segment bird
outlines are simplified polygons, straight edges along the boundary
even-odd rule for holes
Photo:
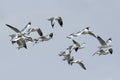
[[[108,38],[108,40],[107,41],[103,40],[100,36],[97,36],[97,39],[101,45],[102,46],[98,46],[98,48],[106,48],[111,47],[113,46],[109,44],[112,42],[112,38]]]
[[[85,71],[86,69],[85,65],[84,65],[82,60],[73,60],[75,61],[71,61],[71,65],[74,63],[76,63],[80,65]]]
[[[72,39],[70,38],[77,37],[83,34],[84,35],[88,34],[96,38],[95,32],[94,34],[91,30],[90,32],[90,28],[89,30],[90,27],[86,27],[86,28],[80,31],[76,32],[73,33],[67,36],[67,38]]]
[[[80,45],[77,41],[76,42],[73,38],[72,41],[74,44],[73,43],[73,48],[76,52],[80,49],[84,48],[85,47],[85,43],[84,43]]]
[[[53,33],[49,33],[48,35],[43,35],[43,33],[41,29],[39,29],[41,28],[37,29],[37,34],[38,32],[39,37],[34,39],[34,42],[37,43],[40,41],[40,42],[47,41],[53,38]]]
[[[61,17],[59,16],[55,18],[56,21],[57,19],[57,21],[62,28],[63,26],[63,21]]]
[[[114,49],[110,48],[105,50],[101,49],[100,49],[93,54],[92,56],[94,56],[96,54],[100,55],[98,56],[102,55],[113,54],[113,50]]]
[[[51,17],[48,19],[47,20],[51,22],[52,29],[53,28],[54,28],[56,20],[60,26],[63,27],[63,21],[61,17],[59,16],[57,17]]]
[[[14,39],[15,39],[22,36],[27,37],[28,40],[32,41],[34,40],[31,40],[31,37],[27,35],[30,35],[28,33],[32,32],[29,30],[33,29],[29,26],[31,26],[31,22],[27,22],[29,23],[21,30],[19,30],[19,29],[8,24],[5,24],[6,26],[10,28],[14,31],[16,32],[16,34],[8,35],[11,37],[11,41],[15,42],[14,41]],[[28,39],[28,38],[29,38],[30,39]]]

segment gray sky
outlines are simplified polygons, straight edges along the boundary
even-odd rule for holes
[[[1,29],[0,34],[1,38],[0,55],[0,80],[67,80],[103,80],[120,80],[120,75],[119,77],[120,71],[120,46],[119,42],[120,36],[119,38],[120,31],[119,33],[120,25],[120,1],[118,0],[18,0],[0,0],[0,23]],[[61,57],[58,56],[59,52],[64,49],[71,44],[72,44],[72,41],[66,38],[66,36],[73,32],[81,30],[90,25],[90,29],[103,38],[107,40],[111,36],[113,40],[112,44],[114,50],[113,55],[101,56],[97,56],[97,55],[93,57],[92,54],[96,51],[99,44],[97,40],[90,36],[86,35],[81,36],[74,39],[81,43],[86,41],[86,48],[83,49],[73,54],[76,58],[77,59],[82,59],[84,62],[87,69],[86,71],[82,69],[79,65],[75,64],[73,66],[69,66],[66,62],[63,62]],[[41,28],[44,33],[47,34],[51,32],[55,33],[54,34],[54,38],[50,41],[34,45],[34,47],[32,43],[28,44],[28,48],[27,50],[23,48],[24,49],[17,50],[16,46],[11,44],[10,39],[11,38],[7,35],[14,33],[14,32],[4,25],[7,23],[17,27],[21,29],[30,21],[32,22],[32,26],[36,28]],[[64,23],[64,27],[62,29],[57,23],[54,29],[51,28],[50,24],[46,19],[53,16],[61,16],[63,19]]]

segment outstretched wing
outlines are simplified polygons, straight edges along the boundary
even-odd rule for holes
[[[72,39],[73,43],[78,46],[80,46],[80,44],[76,41]]]
[[[97,36],[97,38],[101,45],[106,45],[106,42],[99,36]]]
[[[79,62],[79,64],[85,71],[86,69],[85,65],[81,62]]]
[[[96,36],[93,32],[89,31],[88,34],[96,38]]]
[[[13,30],[17,33],[21,33],[22,32],[18,29],[10,25],[6,24],[4,24]]]
[[[26,31],[27,27],[29,29],[31,25],[31,22],[27,22],[29,23],[20,31],[22,32]]]

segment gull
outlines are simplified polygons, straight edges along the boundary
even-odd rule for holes
[[[70,62],[74,60],[74,57],[70,55],[72,54],[66,51],[68,50],[64,51],[61,51],[60,54],[57,55],[65,57],[63,59],[63,61],[67,61],[69,65],[70,64],[72,63]]]
[[[94,56],[96,54],[100,55],[98,56],[103,55],[112,54],[113,53],[113,49],[111,48],[105,50],[101,49],[100,49],[91,56]]]
[[[73,48],[76,52],[80,49],[84,48],[85,47],[85,43],[81,44],[81,45],[76,41],[72,39],[73,44],[74,42]]]
[[[36,30],[38,31],[36,32],[40,35],[39,36],[36,40],[36,37],[34,40],[36,44],[38,41],[43,42],[43,41],[47,41],[53,38],[53,33],[51,33],[49,34],[44,36],[40,28]]]
[[[101,46],[98,47],[101,48],[106,48],[111,47],[113,46],[109,44],[112,42],[112,38],[110,38],[106,41],[105,41],[99,36],[97,36],[97,39],[101,45]]]
[[[55,22],[55,18],[53,17],[52,17],[47,20],[51,22],[52,29],[53,27],[54,29]]]
[[[33,42],[32,36],[31,38],[29,35],[31,32],[34,32],[38,30],[31,27],[31,22],[27,22],[29,23],[21,30],[19,30],[19,29],[8,24],[5,24],[6,26],[10,28],[14,31],[16,32],[16,34],[8,35],[12,38],[11,39],[12,44],[16,42],[16,40],[15,42],[16,38],[18,38],[22,36],[26,37],[25,38],[25,41],[28,42],[28,41]]]
[[[82,30],[75,33],[73,33],[67,36],[67,38],[71,38],[70,39],[74,37],[77,37],[83,34],[84,35],[88,34],[96,38],[96,36],[93,32],[89,30],[89,27],[86,27],[86,28]]]
[[[30,28],[31,24],[31,22],[27,22],[29,23],[21,30],[19,30],[19,29],[8,24],[5,24],[6,26],[12,29],[12,30],[16,32],[16,34],[9,35],[11,38],[11,42],[12,40],[15,41],[12,39],[15,39],[22,36],[26,36],[28,40],[30,40],[32,43],[33,39],[32,41],[30,36],[28,36],[28,33],[30,33],[31,26]],[[28,39],[29,38],[31,39]]]
[[[54,19],[57,20],[60,26],[62,27],[63,25],[63,21],[61,17],[59,16]]]
[[[83,61],[79,60],[75,60],[71,62],[71,66],[73,63],[76,63],[80,65],[85,71],[86,69],[86,68],[84,64],[83,65]]]

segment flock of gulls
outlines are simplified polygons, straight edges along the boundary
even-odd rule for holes
[[[63,61],[67,61],[68,64],[72,66],[73,64],[74,63],[79,64],[81,67],[82,68],[85,70],[86,70],[86,68],[83,62],[83,60],[78,59],[76,60],[74,56],[71,55],[72,52],[75,51],[73,52],[78,52],[78,50],[85,48],[86,43],[81,43],[81,44],[74,39],[76,37],[78,37],[82,35],[88,35],[92,36],[99,41],[100,45],[99,47],[98,45],[98,49],[92,56],[96,55],[96,54],[100,56],[101,55],[105,55],[112,54],[113,52],[112,45],[110,45],[112,41],[112,38],[110,38],[106,40],[102,39],[99,35],[96,35],[92,30],[91,32],[90,27],[87,27],[83,29],[78,31],[79,32],[74,32],[70,34],[67,36],[65,37],[69,39],[74,43],[71,45],[70,45],[66,48],[65,49],[65,50],[59,52],[61,53],[57,54],[61,57],[63,57]],[[12,44],[16,44],[18,45],[17,48],[19,49],[23,48],[27,49],[27,45],[26,43],[30,42],[35,44],[41,42],[48,41],[52,39],[53,39],[53,33],[50,33],[46,35],[44,35],[42,30],[39,28],[35,28],[31,27],[31,22],[27,22],[29,23],[21,30],[19,30],[19,29],[8,24],[4,24],[11,29],[16,33],[9,35],[11,39],[12,40],[10,40]],[[52,28],[54,28],[55,23],[58,22],[58,25],[59,23],[60,27],[63,27],[63,21],[61,17],[49,17],[51,18],[47,19],[51,24]],[[34,32],[38,32],[37,33],[39,36],[37,38],[33,38],[30,34]]]

